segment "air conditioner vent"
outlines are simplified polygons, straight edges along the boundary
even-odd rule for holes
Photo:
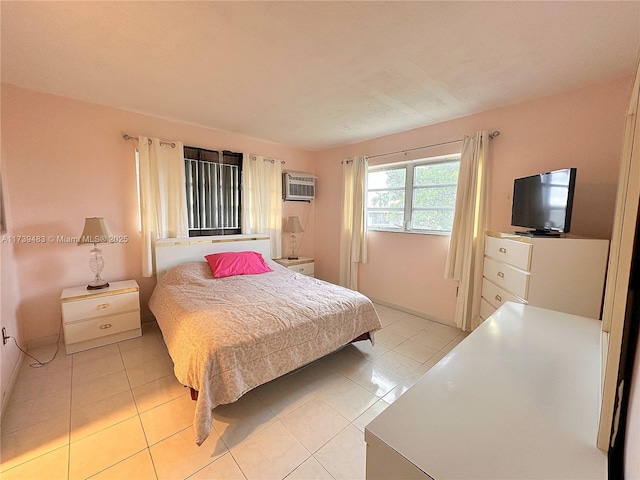
[[[283,172],[283,199],[291,201],[311,201],[315,196],[315,181],[317,177],[313,174],[301,172]]]

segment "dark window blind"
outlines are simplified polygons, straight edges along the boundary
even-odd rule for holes
[[[227,151],[221,152],[194,147],[184,146],[185,176],[189,230],[189,236],[219,235],[241,234],[241,203],[242,153]]]

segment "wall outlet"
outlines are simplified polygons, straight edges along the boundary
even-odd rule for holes
[[[7,335],[6,328],[4,327],[2,327],[2,339],[3,345],[7,343],[9,336]]]

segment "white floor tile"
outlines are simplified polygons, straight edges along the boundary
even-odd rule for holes
[[[289,413],[315,397],[313,390],[309,386],[308,375],[303,368],[304,373],[287,375],[274,380],[253,390],[253,392],[265,406],[267,406],[274,415],[281,417]]]
[[[211,435],[200,448],[196,445],[192,424],[196,404],[190,398],[188,389],[178,383],[173,373],[173,367],[156,322],[144,323],[142,337],[69,355],[59,352],[51,363],[41,368],[30,368],[28,358],[22,365],[10,400],[3,416],[0,458],[2,478],[53,478],[70,479],[90,477],[105,480],[118,478],[155,479],[163,478],[228,479],[262,478],[317,479],[364,478],[365,460],[364,427],[467,336],[464,332],[386,307],[376,306],[386,327],[375,335],[376,345],[364,341],[349,345],[329,356],[253,390],[236,402],[215,409]],[[52,358],[55,344],[33,350],[43,358]]]
[[[79,384],[73,384],[72,389],[72,408],[80,407],[86,405],[91,405],[101,400],[118,394],[123,392],[130,391],[131,389],[125,370],[121,370],[116,372],[94,380]]]
[[[189,390],[179,383],[173,375],[166,376],[137,387],[132,388],[137,407],[139,413],[144,412],[183,395],[189,395]]]
[[[246,440],[275,421],[275,415],[251,392],[249,392],[232,404],[222,405],[213,410],[213,426],[227,447],[231,448]]]
[[[143,432],[139,417],[136,416],[70,444],[69,463],[69,480],[83,479],[100,472],[129,457],[148,448]]]
[[[74,357],[74,362],[72,380],[74,385],[92,381],[114,373],[120,371],[124,370],[124,365],[119,351],[116,345],[116,354],[105,356],[101,356],[93,360],[83,360],[77,363]],[[90,350],[86,352],[92,352]]]
[[[396,386],[398,382],[403,379],[393,373],[374,363],[368,362],[360,361],[358,365],[347,370],[340,372],[345,376],[372,393],[377,396],[383,396]]]
[[[33,460],[6,471],[2,472],[2,480],[38,480],[67,479],[69,468],[68,455],[69,457],[69,445],[63,447],[33,459]]]
[[[19,403],[10,402],[7,408],[7,411],[2,420],[2,434],[8,434],[37,424],[61,415],[68,414],[70,408],[71,396],[70,389],[66,390],[60,390]]]
[[[349,421],[334,410],[319,398],[315,398],[287,415],[281,418],[281,421],[288,430],[311,452],[315,452],[349,424]]]
[[[430,332],[428,328],[419,332],[412,337],[411,340],[418,343],[433,349],[439,350],[452,340],[450,339],[444,338],[436,334]]]
[[[310,453],[286,428],[280,421],[276,421],[268,427],[257,433],[241,444],[231,449],[231,453],[248,480],[259,479],[279,479],[285,477],[310,457]]]
[[[189,480],[245,480],[245,477],[233,457],[230,453],[226,453],[221,457],[213,461],[213,462],[190,477]]]
[[[140,417],[148,444],[153,445],[186,428],[192,426],[194,417],[196,402],[191,399],[190,395],[183,395],[173,400],[171,400],[156,407],[141,413]]]
[[[366,446],[363,433],[354,426],[349,425],[316,453],[314,456],[323,467],[337,480],[342,479],[346,480],[365,479],[366,451]]]
[[[162,378],[166,376],[173,376],[174,366],[170,358],[167,355],[158,357],[153,361],[137,364],[126,369],[126,373],[131,387],[134,388]]]
[[[386,353],[380,357],[374,360],[374,364],[378,365],[387,370],[402,378],[405,378],[421,366],[421,362],[415,360],[393,350]]]
[[[375,418],[383,411],[388,407],[390,403],[387,403],[382,399],[378,401],[368,409],[353,422],[353,425],[357,427],[360,431],[364,432],[365,427]]]
[[[91,477],[91,480],[115,480],[119,479],[144,480],[156,480],[156,474],[149,450],[146,449],[138,453],[121,461],[97,474]]]
[[[314,457],[311,457],[290,474],[286,478],[286,480],[333,480],[333,477],[328,472]]]
[[[159,480],[185,478],[197,472],[227,452],[227,449],[214,430],[200,447],[195,442],[195,434],[193,429],[189,427],[150,447],[151,454],[156,471]]]
[[[70,414],[67,412],[53,418],[15,432],[1,435],[0,443],[1,449],[0,453],[1,465],[1,470],[4,471],[69,444]]]
[[[379,399],[377,396],[346,377],[342,377],[340,380],[324,388],[318,393],[318,397],[326,403],[349,421],[353,421]]]
[[[138,414],[132,392],[129,390],[116,395],[82,407],[72,408],[71,413],[71,442],[74,442],[132,417],[137,417]]]
[[[393,350],[421,363],[423,363],[427,361],[439,351],[411,340],[407,340],[400,344]]]

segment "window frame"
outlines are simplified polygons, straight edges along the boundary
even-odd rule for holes
[[[240,234],[242,230],[242,175],[243,153],[224,150],[220,151],[184,145],[185,177],[185,190],[188,213],[188,237],[211,236],[219,236]],[[237,188],[234,188],[235,182],[228,185],[230,194],[236,197],[236,206],[234,210],[238,226],[230,227],[224,226],[216,228],[203,228],[194,224],[194,219],[198,216],[198,222],[202,221],[201,210],[201,202],[203,198],[202,189],[206,190],[211,186],[206,183],[206,179],[200,178],[200,172],[204,171],[205,163],[209,169],[213,165],[225,165],[237,168]],[[189,179],[193,178],[188,172],[195,172],[190,167],[191,162],[196,162],[196,183],[194,187],[197,191],[196,196],[192,196]],[[215,177],[217,181],[216,186],[222,188],[221,184],[223,176],[216,173]],[[211,214],[221,215],[225,213],[217,210]],[[219,205],[220,199],[211,207]],[[195,155],[199,158],[191,158]],[[224,198],[225,194],[219,197]]]
[[[428,186],[414,186],[414,172],[416,167],[427,165],[458,162],[458,173],[461,154],[459,153],[450,154],[431,157],[422,158],[414,160],[376,165],[369,166],[367,170],[367,175],[372,172],[405,169],[404,204],[403,213],[404,219],[402,228],[372,226],[367,222],[367,231],[374,231],[428,235],[438,235],[451,236],[451,231],[439,230],[413,229],[413,215],[415,211],[424,210],[435,210],[439,208],[414,207],[414,193],[416,189],[427,188],[433,188]],[[369,191],[383,191],[400,190],[400,186],[388,189],[372,189],[367,185],[366,194],[367,221],[372,210],[369,206]],[[452,184],[435,184],[440,187],[455,186]],[[395,210],[400,211],[400,209],[390,209],[379,209],[384,211]],[[453,208],[455,212],[455,201]],[[457,191],[457,181],[455,185]]]

